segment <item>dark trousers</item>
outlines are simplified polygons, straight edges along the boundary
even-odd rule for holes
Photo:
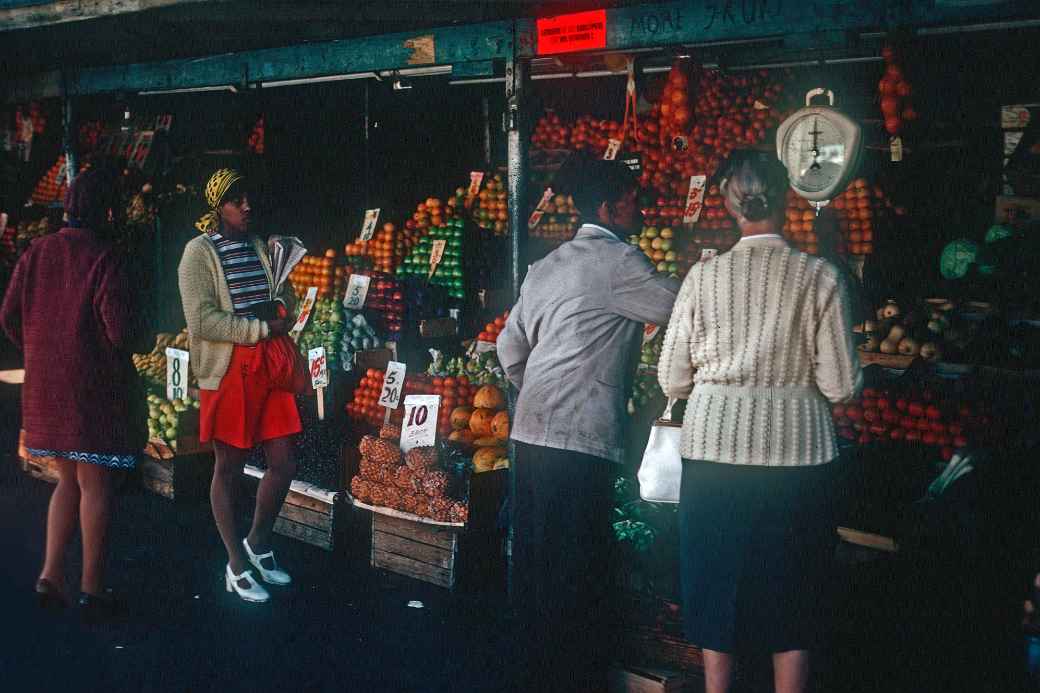
[[[514,606],[521,624],[518,634],[521,674],[518,689],[527,690],[605,691],[606,669],[614,655],[610,634],[613,623],[608,592],[613,537],[611,524],[616,466],[607,460],[574,452],[516,443],[515,476],[516,485],[512,513],[514,531],[512,549]]]

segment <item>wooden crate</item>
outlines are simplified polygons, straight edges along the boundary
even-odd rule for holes
[[[323,489],[300,481],[293,481],[273,528],[275,533],[295,539],[329,551],[333,550],[341,544],[344,526],[348,515],[341,494]],[[247,464],[246,473],[252,480],[252,491],[255,492],[264,471]]]
[[[184,501],[199,501],[208,497],[214,463],[212,454],[205,452],[190,454],[179,454],[166,459],[157,459],[146,455],[138,466],[142,486],[148,490],[171,500]]]
[[[373,567],[381,568],[450,589],[455,588],[457,576],[457,560],[459,548],[459,532],[458,528],[431,525],[373,513],[372,524],[371,563]]]
[[[24,444],[25,431],[21,430],[19,435],[18,454],[23,472],[24,471],[35,478],[52,483],[57,483],[58,479],[57,471],[55,467],[56,461],[54,457],[39,457],[29,453]]]

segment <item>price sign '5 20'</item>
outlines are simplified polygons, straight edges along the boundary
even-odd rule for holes
[[[399,406],[406,374],[406,364],[394,361],[390,361],[388,364],[378,404],[386,408],[391,410],[395,409]]]

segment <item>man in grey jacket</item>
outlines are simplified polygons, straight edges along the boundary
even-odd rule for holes
[[[498,357],[512,385],[520,390],[510,438],[516,443],[515,475],[516,493],[512,500],[514,592],[520,614],[527,619],[524,642],[535,649],[527,666],[537,690],[605,690],[606,668],[612,655],[607,640],[605,588],[608,580],[614,481],[624,452],[622,436],[628,385],[645,323],[666,325],[681,283],[658,273],[642,251],[621,239],[638,229],[637,182],[625,164],[574,155],[555,177],[554,190],[571,194],[584,222],[574,238],[530,267],[519,298],[497,343]]]

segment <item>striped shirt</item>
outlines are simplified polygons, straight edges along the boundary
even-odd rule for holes
[[[216,231],[210,231],[209,236],[216,247],[231,296],[234,312],[238,316],[255,317],[252,306],[270,299],[270,287],[266,272],[252,244],[248,241],[227,239]]]

